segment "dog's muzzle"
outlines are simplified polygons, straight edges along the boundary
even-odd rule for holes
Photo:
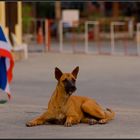
[[[70,95],[74,92],[75,92],[77,88],[76,87],[74,82],[69,80],[68,79],[65,83],[65,89],[66,93]]]

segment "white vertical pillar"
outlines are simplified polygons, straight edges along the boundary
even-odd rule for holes
[[[111,36],[111,44],[112,56],[115,52],[115,34],[114,27],[117,26],[124,26],[126,24],[123,22],[111,22],[110,28],[111,32],[110,34]]]
[[[95,28],[95,35],[98,35],[99,31],[99,22],[97,21],[86,21],[85,24],[85,53],[89,53],[88,40],[88,25],[93,25]]]
[[[63,50],[63,21],[61,19],[59,22],[59,39],[60,45],[59,43],[60,48],[59,46],[59,51],[62,52]]]
[[[110,33],[111,37],[111,51],[113,55],[114,53],[115,46],[115,42],[114,29],[114,23],[112,22],[110,26],[111,35]]]
[[[128,22],[128,29],[130,37],[133,37],[134,29],[134,25],[133,21],[134,23],[133,19],[130,19]]]
[[[88,53],[88,22],[85,22],[85,53]]]
[[[136,34],[136,38],[137,50],[137,54],[140,55],[140,23],[137,23]]]

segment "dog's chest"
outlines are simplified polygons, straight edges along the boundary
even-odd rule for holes
[[[66,117],[65,114],[61,113],[60,112],[57,116],[57,119],[60,120],[64,119]]]
[[[55,118],[59,120],[61,120],[67,117],[66,116],[65,114],[67,114],[65,112],[65,108],[63,107],[57,107],[59,108],[55,109]]]

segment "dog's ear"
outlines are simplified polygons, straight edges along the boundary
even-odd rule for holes
[[[62,73],[60,69],[56,67],[55,70],[55,77],[58,81],[59,80],[63,73]]]
[[[77,66],[72,72],[73,75],[76,79],[79,71],[79,66]]]

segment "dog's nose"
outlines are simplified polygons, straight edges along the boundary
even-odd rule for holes
[[[73,86],[71,87],[72,91],[75,91],[77,89],[75,88],[77,87]]]

